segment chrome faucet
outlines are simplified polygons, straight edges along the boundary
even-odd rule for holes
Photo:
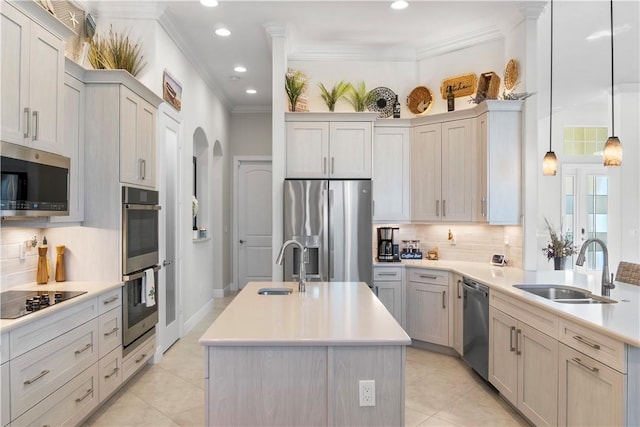
[[[284,254],[285,249],[290,245],[294,245],[298,246],[302,253],[300,258],[299,277],[299,292],[306,292],[306,266],[309,262],[308,252],[308,248],[304,246],[296,240],[288,240],[283,243],[276,261],[277,264],[282,265]]]
[[[576,265],[581,266],[585,263],[585,256],[586,250],[589,244],[593,243],[597,243],[602,247],[603,251],[602,285],[601,292],[603,296],[610,296],[610,289],[614,289],[615,285],[613,282],[613,275],[612,273],[609,279],[608,254],[608,250],[605,243],[601,240],[596,238],[590,238],[585,241],[582,246],[579,253],[576,261]]]

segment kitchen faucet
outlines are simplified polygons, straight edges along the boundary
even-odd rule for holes
[[[613,274],[611,274],[611,278],[609,280],[608,255],[608,250],[605,243],[601,240],[596,238],[590,238],[585,241],[582,246],[579,253],[576,261],[576,265],[581,266],[585,263],[585,253],[587,248],[589,244],[593,243],[597,243],[602,247],[603,251],[603,259],[602,282],[602,286],[601,291],[602,295],[607,297],[610,296],[610,289],[614,289],[615,285],[613,282]]]
[[[283,243],[276,261],[277,264],[282,265],[283,260],[284,256],[284,252],[287,247],[292,244],[298,246],[302,252],[300,259],[299,276],[299,292],[306,292],[306,265],[309,261],[308,252],[308,248],[304,246],[296,240],[288,240]]]

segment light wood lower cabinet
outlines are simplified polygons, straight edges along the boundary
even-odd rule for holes
[[[464,302],[462,286],[462,276],[455,274],[451,282],[450,299],[450,341],[454,349],[459,355],[463,356],[463,306]]]
[[[404,328],[405,324],[405,310],[404,305],[405,295],[403,281],[403,269],[400,267],[380,267],[376,266],[374,269],[374,289],[378,298],[400,325]]]
[[[623,418],[624,410],[623,391],[626,385],[627,376],[570,347],[560,343],[559,402],[559,409],[558,426],[617,426],[626,424]],[[639,402],[635,402],[636,409]]]
[[[155,350],[155,335],[153,335],[144,342],[137,348],[123,358],[122,366],[123,368],[123,381],[127,381],[133,374],[143,367],[154,354]]]
[[[77,425],[97,407],[98,403],[98,366],[94,364],[53,393],[46,399],[36,405],[11,423],[11,426],[70,426]]]
[[[11,419],[10,416],[10,375],[9,362],[1,364],[0,367],[0,425],[4,426],[8,425]]]
[[[123,382],[122,356],[122,348],[119,346],[104,357],[99,362],[99,401],[102,402],[106,400]]]
[[[508,315],[493,307],[490,307],[489,380],[500,392],[508,400],[513,404],[530,420],[536,425],[557,425],[558,401],[557,381],[558,371],[558,344],[557,340]]]
[[[408,333],[411,338],[431,343],[448,346],[448,310],[446,301],[448,288],[446,285],[425,284],[409,281],[407,289],[407,305]]]

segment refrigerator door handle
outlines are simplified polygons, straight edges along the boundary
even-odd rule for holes
[[[330,210],[329,211],[329,237],[328,241],[329,263],[329,281],[333,281],[335,276],[334,266],[335,262],[334,240],[333,236],[335,235],[335,218],[333,213],[334,205],[334,190],[329,187],[328,194],[328,198]]]

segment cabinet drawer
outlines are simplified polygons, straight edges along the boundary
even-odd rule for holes
[[[9,350],[12,359],[23,354],[32,349],[57,337],[66,332],[71,330],[96,317],[98,313],[96,297],[92,299],[76,304],[17,329],[10,332],[10,341]]]
[[[153,355],[155,351],[155,343],[156,337],[153,335],[135,350],[124,358],[123,363],[123,381],[126,381],[148,361]]]
[[[390,267],[392,268],[384,267],[374,267],[374,281],[398,281],[402,280],[402,267]]]
[[[121,344],[122,340],[122,328],[121,319],[122,315],[121,310],[119,307],[101,315],[98,319],[99,326],[98,324],[99,358],[103,357]]]
[[[0,426],[6,426],[10,421],[10,374],[9,363],[5,363],[0,366]]]
[[[11,423],[12,426],[68,426],[77,425],[93,411],[98,406],[98,367],[95,363],[48,397]]]
[[[625,361],[625,348],[623,343],[593,330],[589,328],[561,318],[559,336],[560,341],[569,346],[623,373],[627,373],[627,367]]]
[[[548,335],[554,338],[558,339],[558,316],[555,315],[539,307],[531,305],[525,302],[507,295],[498,291],[492,290],[490,293],[490,305]]]
[[[20,415],[64,384],[80,372],[86,369],[98,360],[98,351],[97,342],[98,324],[97,319],[84,324],[41,346],[9,362],[11,371],[11,412],[13,417]]]
[[[10,339],[9,336],[9,332],[5,332],[0,335],[0,363],[3,363],[8,361],[10,357],[9,347],[9,343]]]
[[[123,370],[122,367],[122,349],[120,346],[114,350],[99,361],[99,398],[100,402],[105,401],[122,383]]]
[[[449,272],[445,271],[438,270],[418,269],[409,269],[409,281],[424,283],[444,285],[448,285]]]
[[[98,296],[98,304],[99,316],[117,307],[121,306],[121,299],[122,301],[121,292],[122,288],[119,288]]]

